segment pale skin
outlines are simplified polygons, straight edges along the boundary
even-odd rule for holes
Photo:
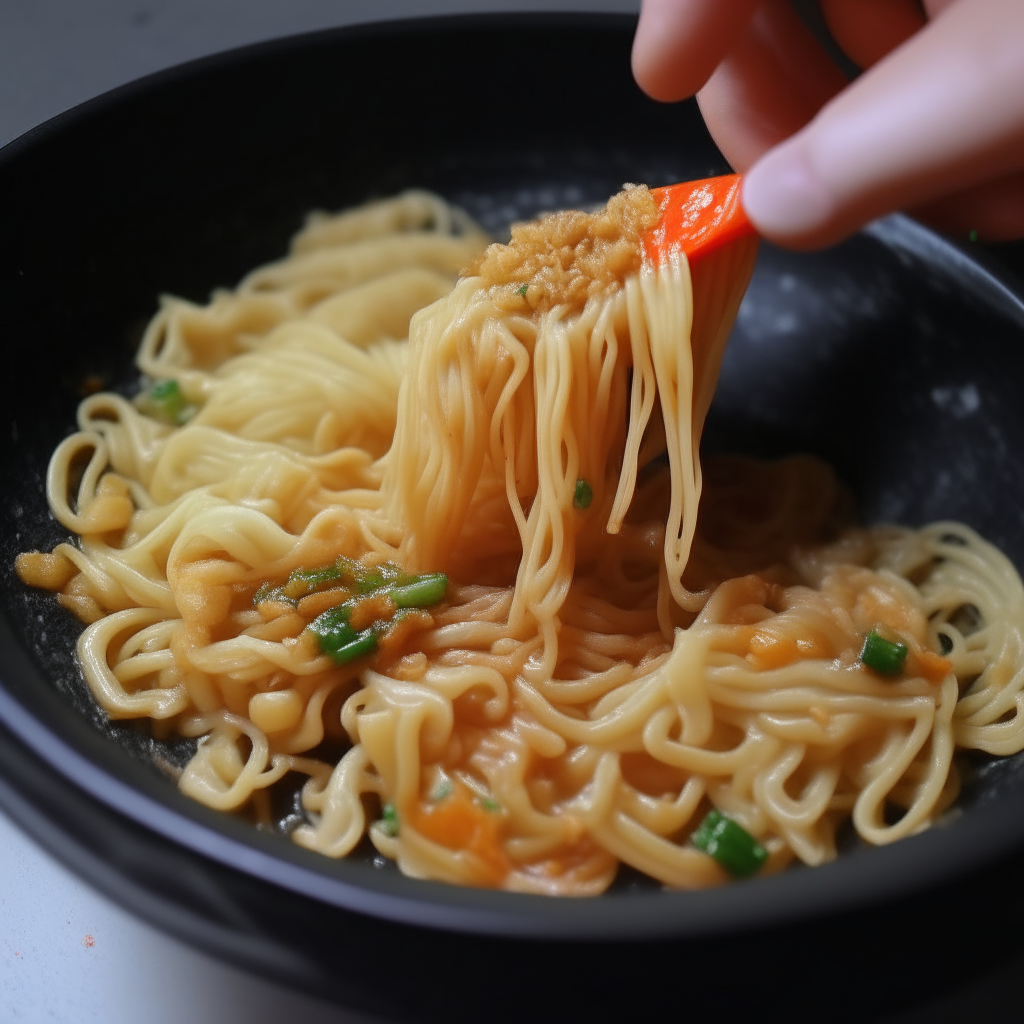
[[[751,219],[765,237],[791,248],[808,249],[835,243],[878,216],[901,209],[954,234],[992,240],[1024,238],[1024,0],[820,0],[821,11],[835,39],[863,73],[850,83],[785,0],[644,0],[633,49],[633,70],[639,85],[655,99],[672,102],[695,94],[712,136],[735,170],[745,173],[743,203]]]

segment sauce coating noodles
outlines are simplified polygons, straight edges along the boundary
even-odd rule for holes
[[[827,465],[803,456],[768,464],[731,456],[699,464],[697,449],[729,327],[754,262],[754,242],[724,247],[692,273],[681,254],[657,264],[643,258],[641,238],[659,216],[645,188],[630,187],[598,214],[567,214],[516,229],[510,246],[494,248],[466,216],[428,193],[412,192],[335,216],[313,216],[285,259],[253,271],[234,291],[218,291],[205,307],[165,297],[138,351],[138,368],[159,385],[134,401],[103,392],[81,402],[77,431],[54,451],[47,483],[52,513],[79,541],[18,557],[21,579],[52,590],[85,623],[78,654],[94,697],[112,718],[150,718],[161,732],[203,738],[179,780],[180,790],[209,806],[269,820],[269,788],[292,772],[306,776],[294,841],[331,857],[346,856],[366,837],[411,876],[530,892],[583,895],[606,890],[622,861],[673,887],[710,887],[731,877],[724,863],[690,840],[712,807],[765,852],[762,873],[836,857],[836,828],[848,818],[865,841],[884,844],[927,827],[957,797],[956,747],[1007,755],[1024,748],[1024,588],[1009,560],[965,526],[943,522],[919,530],[852,527],[849,500]],[[869,633],[902,652],[899,671],[885,675],[860,660]],[[347,646],[343,657],[317,640],[329,632]]]

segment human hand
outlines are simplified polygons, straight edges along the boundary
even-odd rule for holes
[[[813,248],[836,242],[876,217],[901,208],[949,232],[990,240],[1024,237],[1024,0],[898,0],[820,0],[822,13],[837,43],[864,72],[850,84],[786,0],[644,0],[633,49],[633,71],[640,86],[653,97],[667,102],[695,94],[712,136],[734,169],[745,173],[743,203],[752,221],[767,238],[793,248]]]

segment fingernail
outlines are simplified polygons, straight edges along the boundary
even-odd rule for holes
[[[798,140],[793,140],[771,150],[749,170],[744,180],[742,201],[748,216],[762,234],[781,239],[805,235],[825,226],[834,213],[834,201],[815,174]]]

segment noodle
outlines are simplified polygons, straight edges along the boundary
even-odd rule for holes
[[[963,525],[941,522],[920,530],[852,527],[849,500],[827,465],[799,455],[769,464],[732,456],[699,464],[699,443],[726,337],[754,260],[754,243],[727,246],[692,271],[682,254],[660,262],[644,258],[641,242],[660,214],[646,188],[630,186],[598,214],[566,213],[515,228],[509,246],[492,246],[466,215],[419,191],[338,215],[312,217],[285,259],[253,271],[234,291],[217,291],[205,307],[165,296],[140,345],[138,368],[158,386],[134,399],[99,393],[81,402],[77,431],[55,449],[46,484],[52,514],[79,540],[18,557],[17,571],[88,623],[77,649],[90,690],[111,718],[150,718],[199,743],[178,784],[204,805],[268,820],[270,787],[305,776],[295,843],[340,858],[366,838],[410,876],[546,894],[599,894],[624,862],[674,888],[722,884],[731,872],[697,844],[697,828],[714,807],[764,851],[763,873],[835,858],[837,827],[848,819],[867,843],[884,844],[927,828],[957,798],[956,748],[1006,755],[1024,749],[1024,586],[1007,558]],[[906,657],[889,676],[861,662],[866,635]],[[364,654],[336,659],[321,640],[329,626]]]

